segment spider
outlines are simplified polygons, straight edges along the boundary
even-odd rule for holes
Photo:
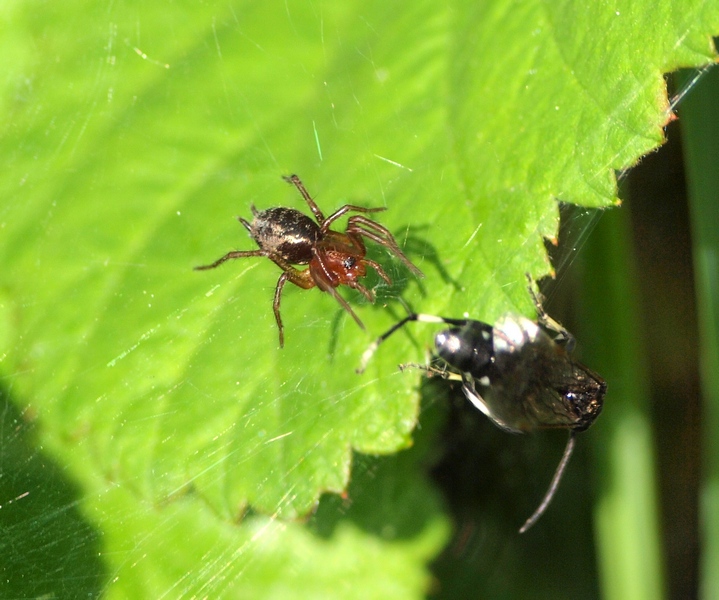
[[[452,327],[436,333],[434,344],[440,366],[404,365],[422,369],[433,375],[462,382],[462,390],[467,399],[496,425],[508,432],[522,433],[549,428],[567,428],[570,433],[563,455],[541,503],[519,530],[523,534],[539,519],[551,502],[574,449],[576,434],[587,429],[601,412],[607,383],[598,375],[571,357],[575,339],[567,330],[546,314],[532,286],[532,278],[528,275],[529,287],[537,312],[537,322],[514,314],[503,315],[494,325],[471,319],[455,319],[423,314],[411,313],[378,338],[364,353],[359,373],[363,372],[370,359],[381,343],[409,322],[445,323]]]
[[[393,236],[385,227],[363,215],[350,215],[344,234],[329,228],[338,219],[349,212],[370,213],[385,211],[385,207],[369,208],[346,204],[326,218],[309,194],[297,175],[293,174],[282,178],[296,187],[309,206],[317,222],[296,209],[279,207],[258,211],[252,204],[253,219],[251,223],[241,217],[238,218],[260,248],[256,250],[231,251],[209,265],[195,267],[195,271],[213,269],[230,259],[262,256],[270,259],[283,270],[275,289],[273,308],[279,332],[280,347],[284,347],[284,333],[280,310],[281,294],[286,282],[290,282],[304,289],[318,288],[332,295],[363,330],[363,323],[336,289],[339,285],[346,285],[358,291],[373,303],[375,299],[374,293],[357,281],[366,275],[366,267],[371,266],[388,285],[392,280],[378,263],[367,258],[363,237],[384,246],[398,257],[417,277],[423,277],[422,273],[402,252]],[[308,265],[308,269],[300,270],[291,265]]]

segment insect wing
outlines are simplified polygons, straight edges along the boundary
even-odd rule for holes
[[[567,428],[579,430],[586,429],[599,414],[606,386],[599,377],[578,363],[574,362],[562,345],[558,344],[536,323],[526,318],[507,314],[495,324],[493,335],[494,360],[493,373],[486,385],[480,385],[478,391],[489,411],[490,417],[503,428],[515,431],[530,431],[542,428]]]
[[[547,388],[554,391],[560,404],[565,407],[566,414],[571,416],[572,423],[570,427],[576,431],[585,431],[601,413],[607,383],[595,373],[583,365],[572,360],[567,354],[564,369],[558,369],[548,374]]]

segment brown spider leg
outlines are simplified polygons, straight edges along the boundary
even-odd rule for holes
[[[292,174],[291,176],[282,176],[285,181],[294,185],[308,204],[316,219],[321,226],[324,223],[325,219],[323,214],[310,195],[299,178],[296,174]]]
[[[331,224],[339,218],[348,212],[354,212],[369,213],[382,212],[386,210],[386,207],[377,207],[371,208],[352,205],[345,205],[341,207],[327,218],[320,222],[321,228],[323,233],[327,232]],[[373,222],[369,218],[368,221]]]
[[[237,258],[265,256],[268,254],[263,250],[254,250],[252,251],[231,251],[214,262],[208,265],[194,267],[194,270],[206,270],[215,268],[228,260]]]
[[[376,298],[373,292],[361,284],[356,281],[352,281],[347,283],[348,287],[356,290],[363,294],[370,302],[374,303]]]
[[[279,332],[280,349],[284,347],[284,338],[283,325],[280,313],[281,294],[287,280],[304,289],[310,289],[316,285],[310,276],[308,271],[299,271],[278,257],[270,257],[272,261],[281,267],[284,271],[278,280],[276,287],[273,303],[273,309]]]
[[[287,272],[283,272],[277,283],[273,303],[273,309],[279,332],[279,342],[280,348],[284,348],[284,338],[283,325],[280,312],[281,294],[283,288],[286,282],[289,278]]]
[[[349,218],[346,235],[356,234],[364,236],[373,241],[386,247],[403,261],[408,268],[418,277],[424,276],[420,269],[415,266],[406,256],[399,247],[395,239],[389,231],[383,226],[376,222],[361,215],[355,215]]]
[[[330,286],[325,289],[318,282],[318,288],[322,290],[327,292],[336,299],[339,304],[350,314],[357,324],[361,329],[365,330],[365,326],[343,297],[337,292],[336,288]]]
[[[360,260],[364,263],[367,264],[373,268],[378,274],[389,286],[393,283],[390,278],[379,264],[371,259],[364,258]]]
[[[194,270],[205,270],[215,268],[226,261],[230,259],[246,257],[266,256],[266,251],[259,249],[261,250],[247,251],[233,251],[228,253],[213,263],[208,265],[195,267]],[[237,218],[245,228],[251,233],[251,225],[248,221],[241,217]],[[253,214],[256,214],[256,210],[253,204],[252,207]]]

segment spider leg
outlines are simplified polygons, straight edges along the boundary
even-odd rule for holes
[[[288,272],[283,272],[277,283],[273,303],[273,309],[276,321],[279,331],[279,340],[280,348],[283,348],[284,344],[284,337],[283,326],[280,311],[281,294],[286,281],[290,279]]]
[[[320,222],[323,233],[328,231],[331,224],[339,218],[349,212],[372,213],[387,211],[386,207],[375,207],[371,208],[354,205],[345,205],[341,207],[327,218]],[[374,222],[370,220],[367,221]]]
[[[266,256],[266,252],[262,250],[255,250],[251,251],[231,251],[214,262],[208,265],[194,267],[194,270],[206,270],[215,268],[228,260],[238,258],[251,257]]]
[[[358,282],[354,281],[347,283],[348,286],[360,292],[366,299],[372,303],[374,303],[376,298],[374,293]]]
[[[330,286],[325,289],[319,284],[318,285],[319,288],[327,292],[336,299],[339,304],[350,314],[360,328],[364,330],[365,328],[363,323],[352,309],[345,299],[337,292],[336,288]]]
[[[251,224],[245,219],[241,217],[237,217],[241,224],[252,234]],[[251,204],[251,209],[253,213],[253,215],[257,215],[257,210],[255,206]]]
[[[420,277],[424,276],[421,270],[414,265],[406,256],[399,247],[395,239],[388,229],[376,222],[361,215],[353,215],[348,221],[348,226],[346,232],[347,236],[356,235],[361,235],[387,248],[403,261],[405,264],[416,276]]]
[[[393,284],[391,280],[384,270],[378,263],[374,261],[369,259],[363,258],[361,261],[371,266],[378,274],[388,285]]]
[[[213,263],[207,265],[195,267],[194,270],[205,270],[215,268],[226,261],[231,259],[247,257],[266,256],[266,252],[260,248],[259,250],[249,251],[231,251]],[[238,217],[238,219],[245,228],[252,234],[251,224],[242,217]],[[253,204],[251,208],[254,215],[256,213],[256,209]]]
[[[268,253],[265,255],[284,271],[288,274],[289,280],[296,285],[304,289],[311,289],[315,285],[307,270],[300,270],[296,268],[289,263],[282,257],[274,253]]]
[[[309,274],[308,270],[301,271],[289,265],[279,257],[270,255],[269,258],[284,270],[284,271],[278,280],[273,301],[273,309],[279,331],[280,348],[284,347],[284,337],[283,326],[280,314],[281,293],[286,282],[289,281],[303,289],[311,289],[316,284]]]
[[[324,215],[311,197],[310,195],[299,178],[295,173],[289,176],[283,176],[283,179],[287,182],[294,185],[308,204],[318,223],[322,226],[325,221]]]

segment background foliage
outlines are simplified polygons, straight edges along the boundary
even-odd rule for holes
[[[399,296],[423,311],[493,320],[507,309],[532,314],[523,276],[550,272],[543,237],[556,237],[560,201],[602,208],[616,203],[615,176],[660,142],[670,114],[662,73],[681,66],[702,66],[714,58],[710,35],[719,31],[719,12],[702,2],[419,2],[400,10],[386,3],[4,3],[0,17],[6,25],[0,43],[7,67],[0,96],[5,168],[0,176],[0,368],[4,382],[1,442],[3,582],[18,596],[104,594],[109,597],[413,597],[459,591],[461,581],[443,576],[474,555],[455,545],[460,563],[436,567],[433,579],[427,565],[449,539],[448,514],[423,472],[438,451],[444,390],[430,387],[420,432],[418,375],[396,372],[400,362],[423,360],[430,330],[417,330],[384,346],[365,375],[354,374],[362,350],[403,311]],[[250,241],[233,216],[250,214],[250,204],[302,208],[301,200],[279,175],[297,172],[327,213],[345,202],[388,208],[380,215],[427,277],[417,282],[387,254],[373,250],[395,282],[390,288],[371,278],[380,299],[373,307],[347,292],[369,331],[361,332],[328,295],[288,289],[283,303],[287,348],[279,350],[270,303],[278,270],[268,261],[250,260],[195,274],[192,269]],[[620,596],[634,585],[658,593],[663,589],[654,501],[651,424],[629,428],[637,448],[614,443],[627,424],[623,417],[610,426],[604,456],[611,470],[633,455],[644,478],[639,485],[612,496],[599,484],[599,569],[605,591]],[[479,526],[485,545],[472,546],[486,561],[480,569],[485,590],[510,594],[529,584],[554,595],[568,568],[528,568],[548,530],[559,539],[556,552],[581,558],[589,578],[564,585],[567,597],[596,594],[588,514],[576,516],[583,531],[569,533],[573,516],[559,510],[534,541],[511,536],[540,493],[514,488],[522,500],[506,503],[504,517],[491,515]],[[540,440],[504,440],[487,433],[487,462],[502,466],[510,482],[526,479],[510,457],[538,452],[547,469],[527,476],[541,488],[553,466]],[[639,562],[640,578],[628,583],[610,557],[638,555],[628,540],[650,548]],[[626,302],[621,284],[596,289],[609,311]],[[592,491],[583,486],[580,472],[564,484],[589,508]],[[611,390],[627,376],[607,364]],[[501,487],[482,487],[495,502],[507,502]],[[586,333],[586,347],[603,345],[601,334]],[[600,256],[622,249],[611,237]]]

